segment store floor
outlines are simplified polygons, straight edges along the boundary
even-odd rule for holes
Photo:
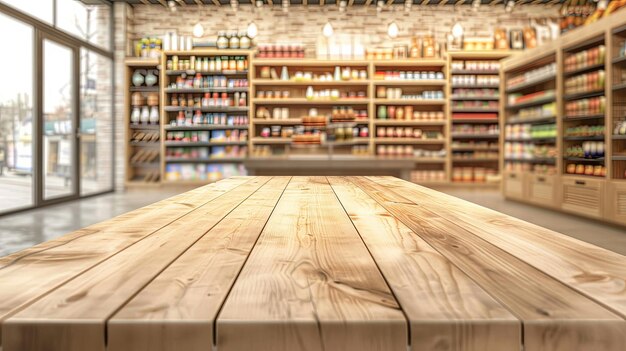
[[[71,231],[87,226],[174,195],[188,189],[180,188],[162,188],[160,189],[144,189],[122,193],[113,193],[7,216],[0,218],[0,257],[11,253],[57,237]],[[570,215],[504,200],[496,189],[472,189],[453,187],[444,187],[436,189],[452,195],[574,237],[604,248],[626,255],[626,232],[623,228],[612,226]]]

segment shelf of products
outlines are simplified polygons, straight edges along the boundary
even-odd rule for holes
[[[371,81],[370,63],[366,61],[343,61],[338,65],[330,61],[314,60],[275,59],[253,60],[255,75],[252,79],[253,98],[251,102],[255,114],[251,122],[252,145],[251,156],[256,157],[289,157],[304,154],[308,156],[357,156],[370,155],[370,109],[371,97],[369,93]]]
[[[626,95],[621,89],[612,89],[625,83],[626,75],[622,69],[625,64],[619,59],[626,49],[626,25],[623,16],[604,19],[582,35],[576,31],[568,34],[550,45],[552,52],[537,50],[526,57],[508,60],[503,63],[505,77],[512,77],[537,68],[540,55],[551,58],[556,64],[556,79],[536,86],[528,85],[517,93],[525,95],[556,88],[556,80],[563,81],[563,96],[556,96],[557,107],[551,113],[538,110],[516,115],[515,110],[507,111],[507,123],[526,129],[518,136],[510,129],[507,133],[522,140],[529,137],[533,141],[523,142],[505,141],[505,167],[507,174],[503,188],[505,196],[589,217],[626,224],[626,212],[619,213],[619,204],[615,189],[626,177],[626,137],[621,140],[620,129],[626,134]],[[551,143],[541,135],[542,143],[538,143],[529,135],[532,125],[546,126],[557,122],[556,136]],[[550,158],[540,158],[534,152],[538,146],[546,147],[550,154]],[[544,176],[541,181],[535,176],[539,170]],[[538,167],[536,161],[551,161]]]
[[[556,98],[555,89],[550,89],[548,90],[541,91],[524,94],[514,93],[508,95],[508,102],[507,109],[511,110],[524,108],[547,104],[553,102]]]
[[[612,105],[610,111],[612,118],[611,131],[612,135],[610,140],[612,152],[611,159],[611,178],[620,181],[626,180],[626,78],[626,26],[621,26],[611,34],[613,54],[611,66],[612,73],[610,83],[613,88],[611,91],[612,97]]]
[[[375,84],[387,84],[397,82],[407,82],[411,84],[418,84],[421,82],[428,84],[432,84],[436,85],[445,84],[445,80],[444,73],[440,71],[422,71],[414,70],[416,71],[406,70],[376,70],[373,79]]]
[[[598,96],[600,97],[595,97],[576,100],[568,101],[565,102],[565,112],[564,119],[579,119],[587,117],[596,118],[603,118],[606,111],[606,100],[605,96]]]
[[[567,76],[574,75],[604,68],[606,53],[606,47],[603,45],[599,45],[594,47],[576,52],[566,56],[564,59],[564,74]]]
[[[162,76],[163,80],[165,103],[163,107],[163,122],[165,154],[162,161],[165,182],[206,182],[218,180],[223,177],[247,174],[241,163],[247,154],[250,92],[249,67],[250,51],[230,51],[226,54],[219,50],[202,50],[190,52],[165,52],[165,64],[166,70]]]
[[[158,61],[152,60],[129,60],[126,64],[126,72],[127,98],[126,134],[128,138],[126,149],[126,186],[155,184],[161,181],[160,162],[161,122],[159,97],[160,83],[158,65]]]
[[[459,52],[449,53],[450,91],[450,101],[448,106],[452,169],[451,180],[459,182],[486,182],[487,175],[494,176],[499,173],[498,167],[499,151],[492,148],[499,138],[500,104],[500,96],[499,92],[500,80],[499,72],[501,59],[508,56],[504,53],[500,55],[486,55],[482,57],[477,54],[471,55]]]
[[[557,69],[556,62],[552,62],[538,68],[532,69],[526,72],[513,76],[506,81],[506,93],[513,93],[525,90],[543,84],[548,83],[556,78],[556,73]]]
[[[539,58],[512,71],[504,71],[506,89],[503,94],[507,103],[504,117],[504,129],[503,156],[504,168],[503,187],[505,194],[518,198],[523,192],[520,188],[526,178],[539,175],[546,176],[557,174],[558,157],[557,138],[558,134],[557,123],[558,110],[555,93],[558,67],[555,53],[546,53]],[[554,192],[550,183],[540,185],[548,193]]]
[[[374,61],[371,68],[373,73],[372,88],[372,110],[374,117],[372,124],[374,130],[372,143],[374,153],[378,156],[385,156],[409,158],[420,164],[420,169],[427,168],[418,178],[422,179],[439,180],[447,176],[447,156],[445,134],[446,123],[445,119],[446,91],[447,80],[445,74],[446,61],[420,60],[412,63],[408,61],[397,67],[394,62]],[[418,177],[416,172],[412,177]]]
[[[498,173],[498,170],[496,168],[482,167],[471,167],[466,166],[462,167],[452,167],[452,182],[477,183],[483,183],[487,182],[489,178],[495,177]]]

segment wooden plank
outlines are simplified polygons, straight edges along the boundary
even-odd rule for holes
[[[215,199],[106,260],[65,284],[6,320],[3,326],[3,343],[4,351],[58,350],[71,351],[105,351],[105,322],[113,314],[230,212],[270,179],[266,177],[258,177]]]
[[[420,202],[419,205],[406,197],[405,187],[391,190],[363,177],[352,180],[380,204],[452,262],[524,322],[524,351],[576,351],[591,350],[622,351],[626,341],[626,321],[600,305],[540,271],[475,235],[462,223],[442,217],[434,211],[428,209],[428,202],[421,199],[413,199]]]
[[[384,186],[388,189],[400,192],[413,199],[423,199],[428,204],[428,208],[436,212],[442,217],[456,221],[472,231],[472,233],[578,291],[594,299],[622,316],[626,318],[626,257],[616,253],[524,221],[430,189],[389,177],[371,177],[370,179]]]
[[[114,222],[124,226],[132,226],[141,225],[143,229],[159,228],[196,208],[211,200],[206,198],[212,196],[209,191],[216,197],[254,177],[239,176],[226,179],[194,189],[186,193],[177,195],[120,215],[112,219],[95,224],[36,245],[0,258],[0,278],[2,274],[2,270],[5,266],[15,264],[22,259],[65,244],[92,232],[98,232],[110,227]],[[155,209],[164,213],[154,214]]]
[[[455,345],[455,349],[469,351],[519,351],[521,343],[521,325],[516,318],[448,260],[388,212],[379,204],[346,178],[330,177],[328,179],[342,205],[350,217],[410,322],[411,350],[437,350],[439,345]]]
[[[242,267],[291,177],[276,177],[271,180],[245,201],[212,229],[137,295],[112,318],[108,322],[108,342],[107,351],[138,350],[164,351],[169,350],[201,351],[211,350],[214,338],[213,333],[215,319],[220,308]]]
[[[356,350],[405,351],[407,346],[407,324],[402,312],[359,236],[325,178],[313,177],[294,177],[285,191],[268,222],[225,303],[217,321],[217,348],[222,351],[287,351]]]
[[[176,196],[79,230],[69,234],[8,256],[0,264],[0,327],[6,318],[78,275],[153,233],[210,201],[237,187],[254,179],[250,177],[238,177],[219,182],[196,189],[183,195]]]

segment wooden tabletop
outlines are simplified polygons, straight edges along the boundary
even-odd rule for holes
[[[626,351],[626,257],[421,186],[390,177],[235,177],[173,197],[0,259],[0,314],[2,351],[257,351],[407,351],[539,351]]]

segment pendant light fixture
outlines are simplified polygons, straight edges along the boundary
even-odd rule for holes
[[[193,28],[193,33],[194,37],[199,38],[204,34],[204,29],[202,25],[198,22]]]
[[[464,30],[461,24],[457,21],[452,28],[452,35],[456,38],[460,38],[463,36],[464,32]]]
[[[322,32],[324,36],[328,38],[332,36],[334,32],[333,28],[330,22],[328,21],[324,26]]]
[[[515,2],[514,0],[510,0],[506,2],[505,7],[505,11],[508,13],[512,12],[515,6]]]
[[[472,6],[472,10],[473,12],[477,12],[481,5],[481,0],[473,0]]]
[[[167,2],[168,8],[169,8],[171,12],[176,12],[177,10],[177,6],[176,2],[170,0],[170,1]]]
[[[389,24],[387,33],[390,38],[392,38],[392,39],[397,37],[399,32],[399,28],[395,21],[393,21]]]
[[[255,22],[253,21],[254,22],[250,22],[247,28],[247,36],[252,39],[256,37],[258,34],[258,28]]]

